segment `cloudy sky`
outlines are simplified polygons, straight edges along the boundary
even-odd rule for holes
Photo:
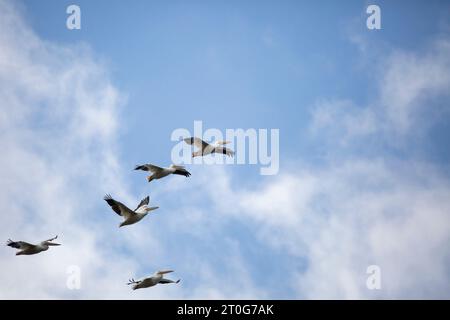
[[[450,22],[448,1],[380,1],[382,30],[367,30],[367,1],[276,2],[272,1],[24,1],[0,0],[0,184],[1,238],[36,242],[59,234],[60,246],[35,256],[16,256],[10,247],[1,248],[0,299],[130,299],[184,299],[245,298],[299,299],[450,298]],[[277,175],[261,176],[259,165],[190,165],[191,178],[176,176],[147,184],[144,173],[133,171],[134,165],[147,162],[169,166],[174,145],[170,135],[178,128],[193,129],[195,119],[203,121],[204,129],[280,129],[280,169]],[[159,209],[136,225],[118,229],[119,219],[101,198],[107,193],[132,206],[147,194]],[[133,291],[125,284],[130,277],[140,278],[164,267],[176,270],[170,277],[183,279],[180,284]],[[81,7],[81,30],[66,29],[66,6],[75,3]],[[366,284],[370,264],[381,268],[381,289],[369,290]],[[80,270],[80,288],[69,289],[71,271]]]

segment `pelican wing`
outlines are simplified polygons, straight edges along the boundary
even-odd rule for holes
[[[225,145],[231,143],[228,141],[222,141],[218,140],[220,141],[215,141],[214,145],[216,146]]]
[[[187,144],[196,146],[198,148],[202,150],[206,149],[206,148],[211,145],[201,139],[196,137],[189,137],[191,138],[187,138],[183,139]]]
[[[50,242],[57,239],[58,238],[57,234],[56,236],[50,239],[44,240],[44,242],[48,242],[46,241]]]
[[[7,242],[7,246],[18,249],[23,250],[29,249],[35,247],[35,245],[22,241],[12,241],[10,238]]]
[[[161,284],[177,283],[181,282],[180,281],[180,279],[179,279],[176,281],[175,281],[168,279],[162,278],[164,279],[162,279],[158,282]]]
[[[173,173],[173,174],[182,175],[186,177],[188,177],[192,174],[186,170],[183,166],[180,166],[172,165],[172,169],[173,168],[176,170]]]
[[[110,195],[106,195],[104,198],[104,199],[118,215],[125,217],[135,214],[135,212],[130,209],[122,203],[113,199]]]
[[[134,211],[138,210],[141,206],[146,205],[150,204],[149,203],[149,196],[148,196],[142,200],[141,201],[138,205]]]
[[[143,281],[139,280],[137,281],[135,280],[133,279],[135,278],[131,278],[127,284],[128,285],[137,284],[139,284]]]
[[[164,170],[163,168],[150,164],[146,164],[142,165],[137,165],[134,170],[137,170],[150,171],[154,173],[157,172]]]

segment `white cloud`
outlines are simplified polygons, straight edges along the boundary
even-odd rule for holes
[[[97,64],[87,50],[81,47],[60,47],[40,40],[28,27],[11,2],[0,1],[0,98],[2,102],[0,124],[1,131],[0,142],[4,153],[0,159],[1,210],[3,222],[0,228],[2,236],[31,242],[42,240],[58,234],[63,247],[55,247],[31,260],[27,257],[14,257],[14,251],[6,247],[0,255],[3,267],[0,298],[35,298],[78,297],[81,291],[69,291],[66,287],[67,269],[71,264],[81,267],[83,289],[95,286],[90,296],[103,291],[100,287],[113,285],[118,275],[135,268],[131,262],[118,258],[112,266],[107,261],[108,250],[99,250],[98,246],[107,236],[108,232],[102,231],[95,233],[97,216],[104,213],[93,211],[96,202],[105,190],[97,186],[112,188],[127,197],[127,191],[122,185],[117,163],[115,138],[117,129],[117,114],[120,103],[120,94],[111,84],[102,67]],[[90,228],[83,223],[91,219],[95,221]]]
[[[320,169],[297,169],[274,178],[270,182],[252,190],[232,187],[230,178],[221,175],[230,174],[229,170],[214,168],[214,174],[220,176],[221,185],[202,189],[200,185],[194,189],[216,202],[215,218],[223,220],[231,217],[257,230],[259,239],[274,249],[307,261],[307,269],[294,271],[286,277],[297,281],[285,284],[295,290],[299,298],[448,298],[450,294],[448,286],[450,279],[448,272],[450,265],[448,246],[450,238],[450,183],[427,166],[404,162],[398,167],[393,163],[380,160],[350,160],[333,166]],[[366,289],[366,268],[373,264],[380,265],[382,273],[382,291],[373,291]],[[206,170],[202,175],[208,177],[213,173]]]
[[[321,137],[326,136],[331,137],[333,143],[338,143],[342,146],[347,146],[353,142],[355,138],[376,133],[379,130],[375,111],[370,108],[363,108],[356,106],[351,100],[323,100],[317,102],[314,107],[312,113],[312,122],[309,129],[310,133],[315,137]]]
[[[423,115],[427,114],[433,121],[438,114],[433,108],[433,99],[442,95],[448,97],[450,85],[450,40],[444,38],[435,41],[425,53],[421,54],[398,51],[394,52],[387,60],[384,66],[386,70],[381,80],[381,85],[380,102],[383,107],[387,119],[391,123],[388,125],[395,128],[398,132],[403,133],[410,130],[419,121],[423,121]],[[448,111],[448,106],[444,106],[443,109]]]
[[[182,254],[169,246],[173,233],[168,240],[163,226],[172,224],[160,203],[162,212],[146,218],[145,223],[118,230],[119,219],[101,199],[108,191],[125,203],[137,203],[138,198],[130,195],[128,186],[122,175],[120,147],[116,141],[121,129],[118,123],[125,96],[112,84],[106,68],[85,45],[61,46],[42,40],[31,30],[13,2],[0,0],[0,99],[2,103],[0,115],[0,143],[3,153],[0,159],[0,209],[4,220],[0,227],[0,232],[5,238],[35,242],[57,235],[62,246],[50,248],[47,252],[34,256],[15,256],[13,250],[6,246],[0,253],[2,267],[0,299],[95,298],[181,298],[246,297],[263,296],[263,292],[256,291],[250,279],[245,278],[247,268],[238,248],[231,242],[224,245],[232,257],[226,259],[226,275],[216,274],[215,262],[206,257],[194,257],[195,249]],[[128,278],[145,276],[163,267],[177,270],[174,275],[182,278],[181,285],[156,287],[151,290],[132,291],[125,284]],[[81,290],[69,290],[66,286],[68,268],[74,264],[81,268]],[[224,280],[234,272],[243,275],[238,283]],[[158,187],[152,195],[153,202],[158,194],[165,187]],[[197,263],[186,264],[186,256]]]
[[[446,38],[439,38],[428,46],[424,52],[412,52],[390,49],[390,54],[385,58],[386,53],[380,53],[381,58],[374,60],[372,56],[369,61],[378,66],[367,69],[375,74],[368,78],[375,81],[376,92],[366,104],[359,105],[350,100],[319,99],[312,109],[312,120],[310,131],[313,135],[326,136],[331,139],[331,143],[338,143],[342,146],[347,146],[358,141],[376,135],[377,139],[395,146],[403,144],[404,140],[423,132],[449,114],[450,109],[446,103],[439,103],[439,99],[445,99],[449,97],[450,79],[450,40]],[[364,45],[357,43],[359,47],[368,45],[363,41]]]

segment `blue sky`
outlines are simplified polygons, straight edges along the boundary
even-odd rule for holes
[[[37,2],[23,2],[32,27],[43,39],[62,44],[86,43],[107,65],[114,83],[126,93],[128,99],[122,114],[128,125],[121,128],[123,150],[132,155],[131,159],[149,158],[147,150],[168,150],[172,145],[168,139],[147,139],[143,149],[141,136],[144,130],[151,136],[168,137],[174,127],[192,128],[194,120],[202,119],[209,128],[282,128],[281,151],[285,156],[307,159],[314,156],[304,142],[288,138],[306,136],[301,130],[310,122],[310,109],[320,96],[338,99],[351,99],[357,103],[366,104],[377,89],[373,72],[383,57],[393,49],[418,51],[435,37],[448,32],[447,3],[443,1],[419,2],[378,2],[383,10],[382,31],[369,32],[365,26],[367,2],[355,1],[342,4],[335,1],[311,2],[286,1],[281,4],[268,1],[248,2],[193,1],[188,3],[184,1],[162,2],[134,1],[126,5],[120,1],[78,1],[82,11],[82,31],[68,31],[64,26],[65,9],[71,1],[43,1]],[[356,35],[363,36],[368,45],[368,54],[362,56],[357,47],[349,38]],[[437,162],[441,156],[448,160],[448,151],[432,147],[431,154]],[[167,152],[155,152],[152,156],[155,162],[167,162]]]
[[[450,289],[436,279],[444,274],[447,279],[450,262],[448,254],[449,162],[449,61],[450,25],[448,21],[449,3],[445,1],[376,1],[381,8],[382,30],[366,29],[368,1],[281,1],[77,1],[82,13],[82,30],[67,30],[65,8],[74,1],[42,1],[3,2],[8,21],[2,46],[20,54],[7,56],[1,80],[6,85],[6,75],[18,74],[17,86],[0,93],[9,101],[20,103],[5,119],[21,119],[22,114],[33,114],[21,122],[10,120],[4,138],[15,151],[9,162],[20,163],[20,153],[39,160],[36,178],[52,173],[52,183],[32,187],[51,203],[54,189],[71,194],[64,217],[90,239],[85,249],[95,255],[95,248],[108,240],[86,279],[97,279],[111,259],[123,263],[107,273],[104,286],[112,285],[107,296],[99,288],[85,287],[75,292],[64,289],[64,270],[50,287],[36,293],[37,297],[76,298],[130,297],[121,285],[134,271],[139,276],[169,265],[183,280],[180,292],[175,288],[155,290],[132,297],[145,298],[379,298],[449,297]],[[134,165],[147,162],[168,166],[174,141],[170,141],[171,132],[179,127],[193,130],[194,120],[202,120],[204,128],[280,129],[280,173],[275,176],[260,176],[257,164],[216,167],[191,166],[192,178],[173,177],[148,185],[143,174],[132,171]],[[161,207],[155,215],[126,230],[117,230],[118,221],[101,200],[105,192],[131,202],[149,193],[153,202]],[[14,208],[23,219],[2,230],[5,238],[23,235],[25,220],[47,221],[18,209],[33,207],[24,199]],[[371,264],[379,264],[387,281],[384,290],[372,291],[365,289],[365,268]],[[427,219],[418,251],[430,257],[432,266],[420,263],[407,252],[419,240],[414,236],[424,223]],[[31,191],[9,166],[4,170],[15,184],[11,196]],[[90,260],[79,261],[55,256],[62,268],[70,262],[89,269]],[[75,231],[65,233],[67,241],[74,246],[77,236]],[[22,127],[28,128],[30,136],[12,135]],[[7,30],[29,30],[15,38]],[[404,272],[413,269],[418,279],[412,281]],[[19,291],[3,297],[32,297]],[[406,262],[403,267],[396,267],[394,256]],[[37,237],[45,230],[42,225],[31,233]],[[205,277],[203,282],[195,279],[198,268]],[[66,161],[73,162],[73,171],[67,174]],[[421,277],[425,272],[437,275],[432,280]],[[63,223],[51,229],[63,234]],[[38,118],[49,125],[36,128]],[[89,204],[80,209],[78,199]],[[40,83],[54,80],[62,85]],[[38,88],[27,87],[28,79]],[[12,259],[5,251],[1,259]],[[30,106],[42,104],[42,111]]]

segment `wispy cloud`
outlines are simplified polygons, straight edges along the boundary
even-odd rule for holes
[[[107,262],[108,248],[99,251],[98,245],[107,238],[107,233],[98,228],[99,213],[92,210],[106,187],[113,188],[119,194],[128,195],[120,176],[116,146],[117,117],[122,96],[110,82],[105,70],[94,59],[90,52],[83,47],[64,47],[45,42],[32,32],[11,2],[1,1],[0,6],[0,27],[2,31],[0,39],[0,98],[2,102],[0,142],[4,153],[0,160],[1,182],[1,207],[3,222],[0,228],[3,236],[32,242],[39,241],[58,234],[63,245],[38,256],[31,263],[26,259],[15,259],[14,252],[8,248],[2,250],[1,257],[3,268],[1,298],[40,298],[77,297],[80,293],[66,288],[67,270],[70,265],[80,266],[83,275],[82,287],[93,287],[92,278],[98,287],[94,292],[101,292],[101,286],[112,281],[122,270],[133,270],[132,263],[118,258],[113,266]],[[26,275],[36,281],[24,281]],[[92,225],[87,226],[84,221],[93,221]],[[104,277],[98,277],[101,269]]]
[[[195,249],[180,256],[178,251],[164,243],[165,232],[156,226],[159,214],[148,218],[147,224],[118,231],[118,217],[103,203],[102,196],[109,191],[122,201],[131,205],[140,199],[131,195],[124,177],[119,143],[121,110],[125,102],[124,94],[113,85],[106,67],[86,45],[63,46],[42,40],[30,28],[13,3],[9,1],[0,1],[0,99],[2,103],[0,118],[0,142],[4,153],[0,160],[0,197],[3,222],[0,227],[1,234],[6,238],[36,242],[58,234],[62,246],[33,257],[16,257],[13,250],[6,247],[0,254],[2,269],[0,298],[38,299],[59,298],[175,298],[251,297],[256,295],[252,282],[245,279],[246,269],[237,247],[231,241],[224,245],[230,250],[230,258],[224,257],[225,275],[216,274],[215,264],[208,257],[200,259],[193,255]],[[125,284],[129,277],[142,277],[162,267],[175,268],[182,281],[180,285],[133,292]],[[81,290],[69,290],[66,285],[68,268],[73,265],[81,269]],[[241,274],[239,283],[224,280],[234,273]],[[186,256],[197,263],[186,263]]]

